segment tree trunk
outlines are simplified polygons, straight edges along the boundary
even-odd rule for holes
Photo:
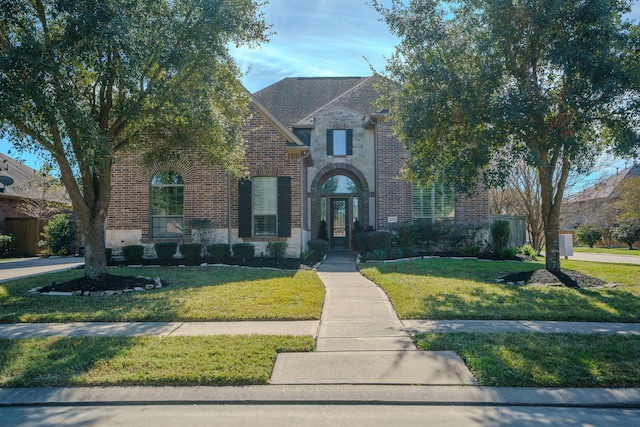
[[[95,280],[105,280],[107,272],[107,265],[105,249],[105,236],[106,214],[105,210],[98,210],[86,223],[83,219],[83,225],[85,252],[85,277]]]
[[[545,222],[545,238],[546,242],[545,251],[545,269],[556,274],[560,272],[560,258],[559,243],[558,220],[555,221]]]
[[[544,225],[545,242],[546,246],[545,253],[545,266],[548,271],[555,274],[560,273],[559,229],[560,208],[565,185],[568,174],[568,163],[564,162],[560,171],[561,177],[555,185],[553,175],[555,167],[555,162],[549,162],[544,166],[538,168],[541,193],[541,208]]]

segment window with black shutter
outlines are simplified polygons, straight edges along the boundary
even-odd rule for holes
[[[353,129],[331,129],[327,131],[327,155],[338,156],[347,156],[353,154]]]

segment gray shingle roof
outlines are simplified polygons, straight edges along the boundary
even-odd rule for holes
[[[591,200],[604,199],[615,197],[616,188],[626,178],[631,177],[640,176],[640,165],[635,165],[625,169],[601,181],[596,184],[581,191],[567,198],[566,202],[571,203],[582,202]]]
[[[286,78],[252,95],[286,126],[290,128],[294,125],[306,119],[314,113],[334,105],[341,105],[365,113],[377,111],[375,105],[378,95],[375,90],[374,84],[378,77],[322,77],[300,78]]]
[[[28,184],[38,172],[30,167],[15,159],[5,154],[0,153],[0,176],[7,176],[13,179],[14,183],[6,187],[4,193],[0,193],[0,198],[4,197],[9,198],[25,198],[34,197],[33,192],[29,192]],[[67,198],[66,194],[48,194],[47,199],[52,201],[61,202],[67,202]]]

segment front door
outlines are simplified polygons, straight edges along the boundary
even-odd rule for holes
[[[331,212],[330,216],[331,220],[330,231],[331,243],[331,247],[337,249],[348,249],[348,242],[349,221],[348,214],[348,198],[331,198]]]

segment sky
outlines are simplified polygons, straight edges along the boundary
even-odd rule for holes
[[[244,75],[242,82],[249,91],[253,93],[286,77],[368,76],[372,74],[372,70],[383,71],[386,57],[390,56],[399,40],[391,34],[378,13],[372,9],[368,0],[271,0],[263,9],[267,23],[271,25],[274,33],[268,43],[256,49],[232,48],[231,52]],[[32,154],[15,152],[8,141],[0,139],[0,151],[13,157],[25,159],[27,165],[37,169],[43,161]],[[640,0],[635,0],[630,17],[640,23]],[[390,5],[391,0],[381,0],[382,5]]]

